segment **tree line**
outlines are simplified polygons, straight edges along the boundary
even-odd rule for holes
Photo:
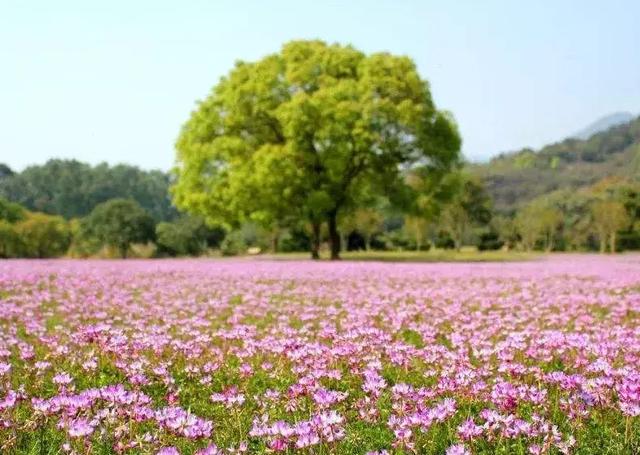
[[[481,180],[463,171],[456,171],[443,178],[439,186],[446,196],[441,195],[437,200],[422,200],[423,211],[403,212],[382,197],[370,205],[341,214],[336,223],[342,250],[427,250],[431,248],[454,249],[472,245],[481,250],[509,249],[527,251],[615,251],[640,249],[640,183],[625,178],[608,178],[577,191],[560,190],[535,199],[509,215],[496,212]],[[67,219],[60,215],[31,211],[16,203],[0,197],[0,257],[29,257],[40,258],[64,256],[76,257],[181,256],[195,256],[211,253],[233,255],[254,251],[292,252],[310,250],[314,235],[309,224],[303,221],[275,231],[255,222],[247,221],[231,229],[209,224],[202,217],[181,213],[170,220],[156,222],[150,212],[133,199],[116,198],[97,204],[86,216]],[[322,225],[317,238],[321,245],[328,245],[330,240],[327,225]]]

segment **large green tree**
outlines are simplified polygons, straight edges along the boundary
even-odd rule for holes
[[[133,243],[144,243],[154,239],[154,225],[153,218],[135,201],[128,199],[113,199],[97,205],[88,217],[83,220],[82,236],[89,239],[94,239],[101,244],[117,249],[121,258],[126,258]]]
[[[214,87],[210,95],[200,103],[183,128],[177,142],[176,183],[172,190],[177,207],[206,217],[211,221],[235,225],[247,220],[259,220],[275,229],[294,220],[306,220],[311,227],[313,256],[317,256],[321,222],[327,222],[332,258],[339,258],[340,245],[337,221],[341,212],[359,207],[363,196],[396,192],[406,184],[405,176],[411,169],[421,168],[428,171],[421,174],[429,178],[441,175],[459,159],[460,139],[454,124],[448,115],[436,109],[427,82],[422,80],[410,58],[382,53],[366,55],[350,46],[330,45],[320,41],[296,41],[285,44],[280,52],[251,63],[241,62]]]

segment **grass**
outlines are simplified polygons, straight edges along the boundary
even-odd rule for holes
[[[342,260],[351,261],[407,262],[512,262],[529,261],[538,259],[543,255],[539,253],[531,253],[499,250],[493,251],[479,251],[474,248],[467,247],[457,251],[453,250],[433,249],[426,251],[349,251],[341,253]],[[294,253],[284,253],[260,255],[259,259],[280,260],[301,260],[310,258],[308,253],[298,252]],[[321,260],[328,260],[328,252],[321,255]]]

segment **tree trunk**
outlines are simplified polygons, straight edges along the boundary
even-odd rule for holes
[[[545,238],[545,253],[546,251],[548,253],[552,251],[553,247],[553,239],[551,234],[547,234]]]
[[[312,222],[311,246],[311,258],[317,261],[320,257],[319,255],[320,243],[320,238],[321,224],[317,222]]]
[[[457,235],[456,235],[454,239],[454,245],[456,252],[461,252],[462,240],[461,236]]]
[[[344,234],[341,230],[340,235],[340,244],[345,250],[346,252],[347,248],[348,242],[346,234]]]
[[[371,247],[371,236],[365,236],[365,251],[369,251]]]
[[[465,228],[463,224],[458,225],[458,229],[454,230],[455,234],[454,242],[455,250],[458,252],[462,251],[461,250],[462,243],[465,235]]]
[[[126,246],[121,246],[120,249],[120,255],[121,259],[126,259],[127,257],[127,253],[128,247]]]
[[[272,253],[277,253],[278,251],[279,238],[279,234],[277,231],[272,234],[271,243],[271,247]]]
[[[333,260],[340,260],[340,237],[337,228],[337,211],[334,210],[329,213],[328,224],[329,234],[330,250],[331,254],[330,259]]]
[[[603,233],[601,233],[599,237],[600,245],[600,253],[603,254],[606,252],[606,248],[607,238],[605,234]]]
[[[616,251],[616,233],[615,231],[611,233],[610,238],[610,249],[611,253],[615,253]]]
[[[421,245],[421,238],[420,233],[417,232],[416,235],[416,239],[415,237],[416,243],[416,251],[420,251]]]

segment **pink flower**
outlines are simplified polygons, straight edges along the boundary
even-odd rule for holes
[[[161,449],[155,454],[158,455],[180,455],[180,452],[174,447],[166,447]]]
[[[68,434],[72,437],[84,437],[92,434],[95,428],[95,424],[83,418],[79,418],[71,422],[68,428]]]
[[[466,447],[462,444],[457,444],[450,446],[446,451],[446,455],[471,455],[471,453],[467,447]]]

